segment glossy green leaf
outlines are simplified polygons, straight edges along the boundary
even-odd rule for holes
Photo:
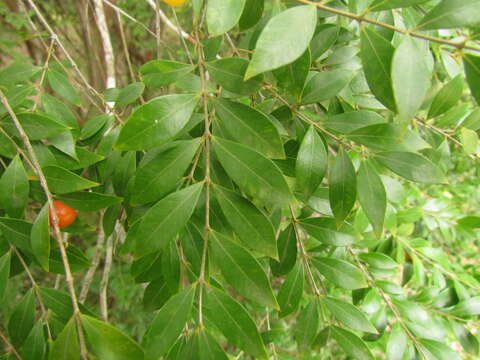
[[[427,13],[417,26],[423,30],[442,29],[456,28],[463,26],[476,26],[480,24],[480,9],[476,0],[464,0],[460,1],[454,0],[443,0]]]
[[[314,265],[324,277],[338,286],[343,288],[352,290],[361,288],[367,285],[366,281],[360,269],[349,262],[342,260],[330,258],[316,258],[312,261]]]
[[[200,145],[201,138],[190,140],[184,140],[172,143],[163,151],[159,152],[154,150],[151,152],[152,156],[148,153],[140,165],[136,173],[131,198],[131,203],[135,205],[143,204],[155,201],[160,199],[177,187],[183,175],[184,175]]]
[[[468,85],[469,85],[472,95],[476,100],[479,105],[480,103],[480,57],[468,54],[465,54],[463,57],[466,76]]]
[[[4,85],[15,84],[28,80],[43,69],[39,66],[35,66],[27,63],[22,63],[14,62],[13,64],[4,69],[0,70],[0,84]]]
[[[392,259],[388,256],[384,254],[375,252],[370,252],[366,253],[361,253],[358,255],[361,260],[365,262],[374,267],[381,269],[394,269],[398,268],[398,264]]]
[[[31,245],[32,252],[35,257],[37,261],[45,271],[49,270],[50,242],[50,223],[49,216],[50,218],[49,206],[47,202],[42,208],[33,224],[30,237]]]
[[[445,181],[445,177],[441,170],[436,165],[426,158],[418,154],[407,152],[381,152],[376,155],[376,159],[383,165],[395,173],[409,180],[422,183],[440,183]]]
[[[216,137],[213,137],[213,143],[215,152],[226,171],[239,187],[250,195],[268,203],[283,205],[289,204],[292,198],[290,190],[282,174],[277,166],[271,161],[259,153],[243,145],[227,140]]]
[[[0,217],[0,229],[5,237],[11,245],[13,245],[26,252],[31,252],[30,243],[30,236],[32,224],[23,220],[4,217]]]
[[[362,360],[373,360],[374,358],[372,354],[367,346],[358,336],[351,332],[337,326],[330,326],[330,331],[331,335],[335,340],[339,346],[343,349],[345,353],[352,357],[353,359]]]
[[[240,103],[220,99],[215,102],[215,108],[217,112],[218,120],[218,125],[228,134],[228,138],[244,145],[268,157],[275,158],[284,158],[285,156],[281,139],[276,127],[267,116],[259,111]]]
[[[1,257],[0,258],[0,301],[3,301],[5,293],[5,292],[10,275],[11,257],[11,253],[12,252],[8,251]]]
[[[271,259],[270,261],[270,265],[272,272],[275,276],[281,276],[286,274],[290,272],[294,266],[296,262],[297,258],[297,239],[295,230],[293,225],[291,224],[283,231],[282,231],[278,237],[277,244],[278,254],[279,258],[278,261]]]
[[[222,34],[232,29],[239,21],[245,6],[246,0],[210,0],[208,3],[206,13],[206,20],[209,33],[214,36]]]
[[[176,340],[182,331],[187,321],[189,320],[195,293],[195,288],[191,286],[171,297],[156,315],[147,330],[142,342],[148,359],[152,358],[157,358],[166,353]]]
[[[305,219],[300,221],[301,226],[308,232],[308,234],[325,244],[338,247],[343,246],[347,246],[353,244],[356,238],[350,233],[346,232],[341,228],[337,230],[336,224],[334,219],[325,217],[317,217],[313,218]]]
[[[210,251],[213,261],[220,269],[224,277],[237,291],[240,295],[264,305],[273,308],[279,307],[272,291],[270,283],[264,270],[260,264],[249,251],[220,233],[216,232],[211,232],[209,239]]]
[[[49,360],[80,360],[80,350],[75,320],[73,316],[68,322],[56,339],[51,347],[49,354]]]
[[[58,122],[51,117],[40,113],[20,113],[16,116],[30,140],[39,140],[48,138],[59,134],[69,129],[66,126]],[[9,117],[0,121],[0,125],[6,130],[19,138],[18,132],[13,122]]]
[[[85,331],[87,343],[91,348],[96,357],[100,359],[111,360],[144,360],[144,351],[135,341],[113,326],[92,317],[85,315],[81,315],[81,319],[83,330]]]
[[[101,185],[80,176],[64,168],[57,166],[47,166],[42,169],[46,178],[50,191],[57,194],[64,194],[78,191],[94,187]]]
[[[142,80],[147,87],[152,87],[156,88],[168,85],[185,75],[191,72],[195,68],[191,65],[169,60],[154,60],[140,66],[140,73],[142,76]]]
[[[395,51],[392,61],[392,81],[393,91],[399,115],[406,120],[413,118],[425,99],[428,90],[430,86],[430,80],[431,74],[427,62],[428,57],[431,56],[423,47],[423,43],[419,43],[417,39],[406,36],[402,41]]]
[[[343,69],[334,69],[334,70],[315,73],[307,82],[304,89],[301,104],[310,104],[331,99],[335,96],[344,88],[348,85],[355,74],[351,70]]]
[[[91,212],[95,211],[115,205],[120,204],[123,200],[122,198],[115,196],[101,193],[91,192],[85,191],[87,192],[79,192],[68,194],[62,195],[58,197],[59,199],[68,205],[77,210],[85,212]]]
[[[316,129],[312,126],[310,126],[302,141],[296,160],[296,172],[297,186],[307,198],[316,190],[321,183],[326,173],[328,161],[328,155],[326,147]]]
[[[428,339],[420,339],[419,341],[422,347],[422,351],[426,356],[427,360],[460,360],[460,357],[447,345],[442,342],[437,341]]]
[[[12,312],[8,322],[8,331],[12,345],[16,348],[20,348],[25,341],[27,337],[34,325],[35,321],[35,299],[34,290],[30,289],[22,298],[15,307]]]
[[[22,218],[26,206],[28,201],[29,189],[30,189],[26,171],[19,156],[16,156],[10,163],[3,173],[0,179],[0,207],[6,210],[7,214],[15,218]]]
[[[299,6],[288,9],[273,17],[264,28],[257,41],[255,50],[251,61],[244,78],[248,79],[265,72],[275,69],[293,62],[303,54],[307,48],[314,34],[317,20],[316,8],[310,5],[308,6]],[[295,28],[295,32],[290,30]]]
[[[159,97],[154,99],[143,105],[138,107],[127,120],[121,130],[116,145],[117,148],[123,150],[144,150],[159,146],[173,139],[183,128],[188,122],[197,104],[199,97],[195,94],[173,94]]]
[[[429,109],[428,118],[436,117],[446,112],[456,105],[462,96],[464,80],[463,81],[463,76],[459,74],[444,86],[435,96]]]
[[[219,186],[215,186],[214,191],[221,208],[227,219],[242,242],[250,248],[272,258],[278,258],[277,248],[274,229],[269,219],[257,208],[251,202],[234,192]]]
[[[120,90],[115,102],[115,107],[120,107],[128,105],[134,102],[142,95],[145,88],[144,84],[140,82],[135,82],[130,84],[124,88]]]
[[[9,135],[0,130],[0,155],[5,157],[12,158],[17,154],[17,150],[15,144]],[[0,126],[2,125],[0,122]]]
[[[349,303],[339,299],[331,297],[326,297],[321,299],[321,303],[326,305],[326,306],[339,322],[352,329],[358,331],[376,334],[377,332],[376,328],[372,325],[370,321],[363,312],[353,305]]]
[[[176,359],[189,360],[228,360],[228,357],[223,349],[209,333],[203,329],[199,331],[192,334],[187,340],[186,344],[182,348],[180,352],[176,357]]]
[[[328,117],[324,124],[328,129],[344,134],[348,134],[355,131],[355,130],[375,124],[380,124],[385,123],[385,119],[382,116],[375,112],[364,110],[360,110],[356,111],[352,111]]]
[[[76,152],[75,141],[71,132],[67,131],[59,134],[53,137],[48,139],[50,145],[54,147],[65,154],[78,161],[78,158]]]
[[[203,187],[203,183],[197,183],[169,195],[152,206],[140,220],[138,230],[135,235],[136,243],[135,251],[137,255],[144,255],[157,250],[165,249],[169,243],[182,229],[191,216],[201,193]]]
[[[409,7],[427,2],[429,0],[376,0],[372,2],[372,4],[368,7],[373,11],[381,11],[398,8],[404,8]]]
[[[75,150],[78,160],[73,159],[72,157],[68,156],[54,148],[50,147],[48,149],[53,155],[56,163],[41,164],[42,166],[51,165],[58,165],[66,169],[71,170],[76,170],[83,169],[99,162],[105,158],[104,156],[91,152],[84,148],[76,146]]]
[[[297,343],[300,349],[305,349],[311,346],[315,339],[320,326],[320,316],[319,307],[317,299],[313,299],[308,302],[308,304],[300,311],[294,332],[294,336]]]
[[[305,277],[303,263],[297,261],[297,263],[290,273],[288,275],[281,287],[277,298],[281,309],[280,313],[280,317],[284,317],[293,313],[299,308],[300,302],[302,298],[304,289],[304,283]]]
[[[79,127],[75,114],[72,111],[65,103],[51,95],[47,93],[42,95],[41,101],[43,106],[46,113],[50,115],[58,122],[72,129],[72,133],[76,136],[78,135]]]
[[[245,59],[236,57],[228,57],[206,63],[206,67],[213,80],[222,87],[227,90],[236,94],[244,95],[248,95],[260,89],[263,78],[263,76],[259,75],[248,80],[244,80],[245,73],[250,61]]]
[[[330,186],[329,191],[329,198],[331,207],[334,215],[338,222],[343,221],[348,216],[354,205],[356,200],[356,178],[355,169],[351,161],[349,156],[345,150],[341,149],[337,154],[333,165],[330,171],[330,175],[329,182]]]
[[[38,321],[30,332],[23,345],[21,351],[22,359],[27,360],[43,360],[46,350],[46,343],[44,333],[44,329],[42,321]]]
[[[378,32],[367,27],[363,27],[361,33],[361,50],[360,54],[367,82],[372,92],[378,100],[390,110],[395,111],[396,107],[393,91],[391,74],[392,62],[395,49],[392,44],[388,41]]]
[[[73,105],[80,106],[80,97],[76,89],[72,86],[70,81],[67,76],[60,72],[51,68],[49,68],[47,72],[47,79],[49,84],[56,94],[73,104]]]
[[[267,359],[267,355],[265,349],[262,339],[253,320],[244,307],[230,296],[224,292],[215,288],[210,287],[205,295],[204,312],[206,316],[223,334],[230,342],[256,358],[261,359]]]
[[[278,82],[278,86],[284,89],[298,100],[300,100],[310,68],[311,62],[311,56],[310,51],[311,50],[307,49],[304,54],[292,63],[286,65],[274,71],[274,74]]]
[[[382,235],[387,203],[387,199],[385,187],[379,175],[370,163],[363,161],[359,169],[357,179],[357,191],[360,204],[365,213],[370,221],[375,232],[378,238]]]
[[[256,25],[260,20],[263,14],[264,8],[264,4],[265,0],[246,0],[246,1],[242,15],[239,21],[239,26],[241,31],[246,30]]]

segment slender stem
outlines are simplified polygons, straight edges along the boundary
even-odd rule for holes
[[[0,337],[2,340],[6,345],[7,351],[11,351],[14,354],[17,359],[18,360],[22,360],[22,358],[18,352],[16,350],[13,345],[9,342],[8,338],[4,335],[3,331],[0,330]]]
[[[146,32],[155,37],[156,35],[155,33],[150,30],[147,26],[132,16],[124,10],[116,5],[107,0],[103,0],[104,3],[113,9],[118,13],[119,13],[127,18],[144,29]]]
[[[186,52],[189,61],[193,66],[193,60],[185,40],[185,38],[182,34],[181,28],[179,22],[176,12],[174,8],[172,8],[172,12],[177,26],[177,31],[179,35],[181,42]]]
[[[112,265],[113,248],[114,240],[114,234],[112,234],[107,238],[106,247],[106,251],[105,262],[102,276],[100,284],[99,295],[101,315],[103,320],[106,321],[108,320],[108,287],[109,277]]]
[[[43,67],[41,76],[40,81],[37,87],[39,93],[35,101],[34,105],[32,109],[33,112],[36,111],[39,102],[41,98],[42,88],[43,83],[47,72],[49,67],[49,62],[54,49],[55,41],[54,39],[51,39],[50,45],[47,52],[47,57],[46,59]]]
[[[157,59],[161,59],[161,26],[160,9],[160,5],[159,0],[155,0],[155,15],[156,13],[155,19],[155,23],[156,43]]]

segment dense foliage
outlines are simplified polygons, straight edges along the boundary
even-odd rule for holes
[[[479,189],[480,71],[480,4],[478,0],[216,0],[166,1],[108,0],[61,1],[47,0],[6,1],[0,5],[0,214],[0,358],[21,360],[296,359],[346,359],[433,360],[474,359],[479,357],[480,274],[479,263],[480,193]]]

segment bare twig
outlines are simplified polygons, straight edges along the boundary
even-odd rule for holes
[[[105,260],[102,277],[100,284],[99,295],[101,316],[104,321],[108,321],[108,296],[107,292],[110,272],[111,271],[113,251],[114,237],[115,231],[113,235],[112,233],[107,239],[106,246],[106,253]]]
[[[4,335],[3,331],[0,328],[0,337],[5,344],[7,349],[6,348],[7,352],[10,351],[14,354],[17,359],[18,360],[22,360],[22,358],[13,345],[9,342],[8,338]]]

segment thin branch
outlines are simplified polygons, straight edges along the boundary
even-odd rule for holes
[[[99,295],[101,316],[104,321],[108,321],[108,294],[107,294],[109,278],[110,273],[112,264],[113,248],[114,238],[114,234],[112,234],[107,238],[106,247],[106,251],[105,262],[103,270],[102,278],[100,284]]]
[[[151,31],[148,27],[138,20],[125,11],[121,8],[107,0],[103,0],[104,3],[113,9],[118,13],[119,13],[138,25],[151,35],[155,37],[156,35],[155,33]]]
[[[0,337],[4,343],[5,343],[7,348],[7,352],[10,351],[14,354],[17,359],[18,360],[22,360],[22,358],[11,343],[10,343],[8,339],[4,334],[2,330],[0,328]]]

